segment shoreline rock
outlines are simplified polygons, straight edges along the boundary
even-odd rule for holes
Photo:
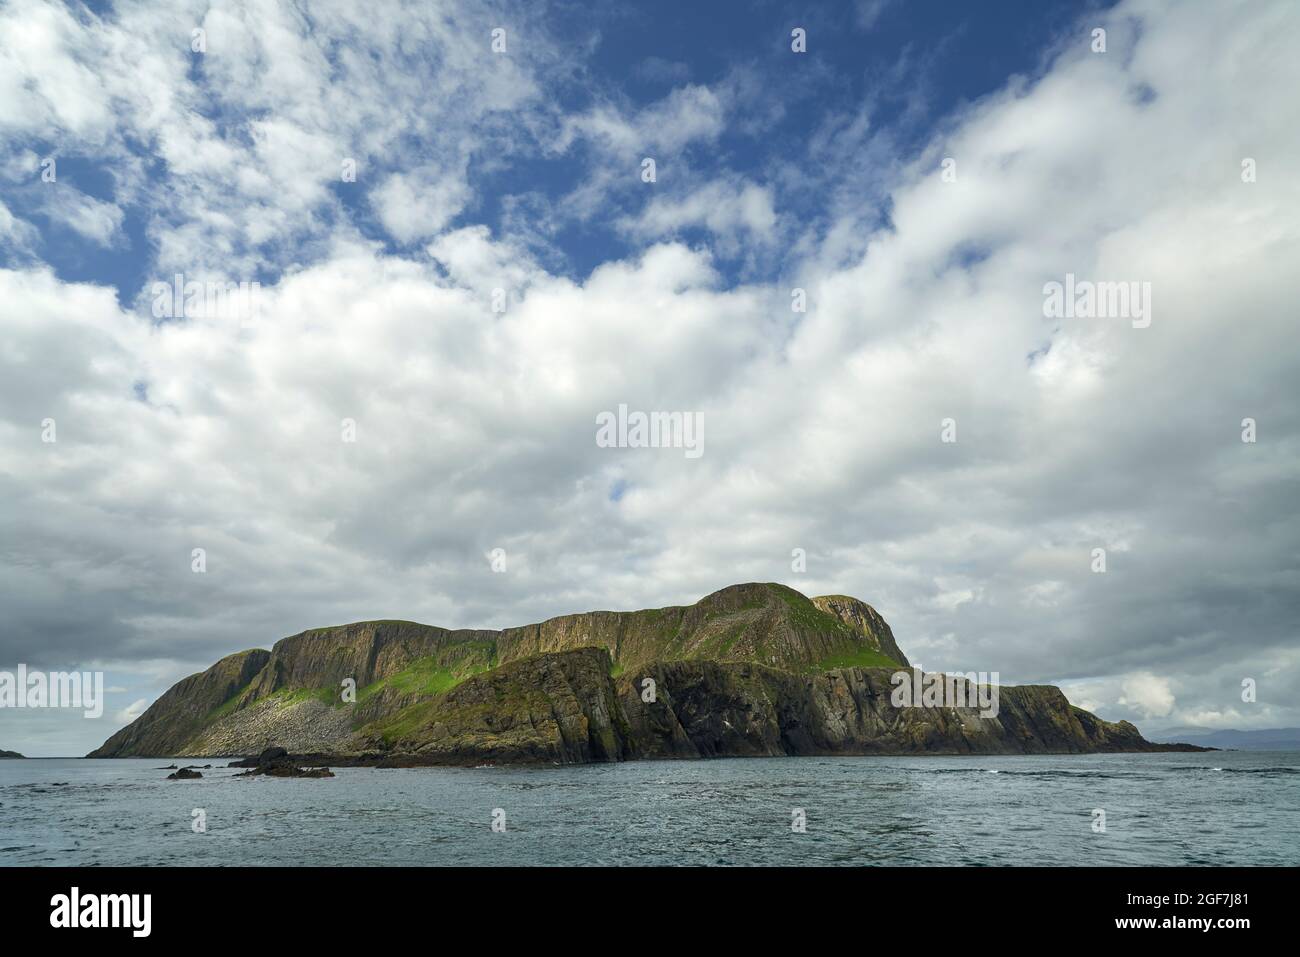
[[[242,767],[251,768],[235,777],[262,776],[303,778],[323,778],[336,776],[328,767],[305,768],[298,766],[298,761],[288,754],[286,749],[279,747],[266,748],[255,760],[251,758],[230,763],[227,767]]]

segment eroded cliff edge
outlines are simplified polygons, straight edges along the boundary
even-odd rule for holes
[[[244,651],[178,683],[134,722],[111,737],[92,757],[255,754],[272,745],[341,762],[387,765],[604,762],[645,758],[861,754],[1004,754],[1179,750],[1185,746],[1151,744],[1128,722],[1110,723],[1071,705],[1059,689],[1048,686],[1001,687],[997,715],[984,717],[976,707],[894,707],[891,676],[908,664],[887,623],[868,604],[846,596],[807,597],[782,585],[751,584],[725,588],[693,605],[633,612],[593,612],[502,631],[454,631],[406,622],[369,622],[305,632],[278,642],[271,651]],[[356,689],[351,701],[339,690],[351,681]]]

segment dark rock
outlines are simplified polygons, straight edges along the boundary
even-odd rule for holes
[[[493,762],[563,764],[621,761],[634,757],[626,716],[620,706],[610,674],[612,662],[604,648],[586,648],[568,652],[542,655],[508,664],[467,681],[431,703],[419,716],[416,726],[394,742],[392,759],[380,766],[392,767],[425,764],[480,764]]]
[[[167,776],[167,780],[186,780],[199,779],[203,777],[201,773],[187,768],[182,768]]]
[[[248,767],[252,769],[235,776],[259,776],[321,778],[335,776],[327,767],[312,768],[298,767],[298,760],[289,755],[286,749],[281,747],[271,747],[266,749],[255,759],[232,763],[230,767]]]
[[[289,751],[282,747],[270,747],[265,749],[256,757],[249,757],[229,763],[226,767],[247,768],[255,768],[278,761],[287,760]]]
[[[255,769],[236,776],[243,776],[264,775],[276,777],[319,778],[334,777],[333,772],[328,767],[314,768],[305,768],[281,765],[272,767],[265,770]]]
[[[819,674],[798,674],[744,662],[671,661],[611,679],[610,661],[603,649],[585,649],[513,663],[470,680],[429,705],[420,722],[395,741],[381,767],[507,763],[591,763],[643,758],[704,758],[730,756],[935,754],[1032,754],[1190,750],[1190,746],[1153,745],[1130,722],[1107,722],[1073,705],[1053,686],[1000,686],[998,714],[984,717],[974,707],[896,707],[891,702],[893,668],[846,668]],[[642,700],[642,682],[647,676],[655,680],[656,701]]]
[[[977,709],[964,707],[895,707],[891,701],[893,669],[851,668],[812,675],[795,675],[762,666],[708,662],[674,662],[647,669],[657,685],[656,703],[643,702],[637,679],[619,679],[620,699],[632,731],[632,750],[645,757],[699,757],[765,755],[908,754],[1017,754],[1158,751],[1171,749],[1146,741],[1132,724],[1107,722],[1071,705],[1060,690],[1051,686],[1000,686],[998,714],[983,718]]]

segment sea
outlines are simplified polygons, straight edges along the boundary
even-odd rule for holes
[[[1300,865],[1300,752],[1226,752],[1045,756],[763,758],[637,762],[591,766],[386,769],[341,768],[329,779],[238,778],[225,759],[0,759],[0,865],[133,866],[631,865],[792,866],[955,865]],[[172,764],[214,765],[198,781],[166,780]]]

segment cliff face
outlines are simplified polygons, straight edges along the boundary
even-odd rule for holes
[[[505,762],[585,763],[618,761],[637,757],[628,721],[611,678],[612,660],[603,648],[586,648],[541,655],[514,662],[460,685],[426,707],[400,715],[395,722],[375,728],[380,737],[354,741],[390,752],[390,763],[422,764]]]
[[[1130,723],[1109,723],[1070,705],[1058,688],[1047,686],[1003,687],[996,716],[983,717],[977,708],[895,707],[891,702],[893,668],[847,668],[816,675],[801,675],[751,663],[686,661],[658,664],[613,679],[607,651],[586,648],[528,658],[468,681],[441,698],[400,715],[389,727],[375,726],[373,737],[358,736],[350,743],[354,752],[384,753],[381,763],[392,766],[533,762],[569,764],[649,758],[701,758],[727,756],[918,754],[1020,754],[1166,750],[1145,741]],[[646,678],[654,681],[654,701],[648,701]]]
[[[275,644],[264,667],[241,697],[241,702],[247,704],[283,689],[318,688],[339,688],[344,679],[354,679],[358,688],[368,687],[396,675],[418,660],[431,659],[437,666],[446,668],[471,667],[476,662],[486,668],[490,664],[497,632],[455,631],[405,621],[375,621],[312,630],[284,639]]]
[[[811,676],[792,675],[761,666],[705,663],[673,663],[653,668],[658,701],[646,704],[635,686],[623,685],[621,693],[638,754],[667,757],[708,757],[720,755],[947,754],[1012,754],[1155,750],[1129,723],[1111,724],[1070,705],[1059,689],[1048,686],[1000,687],[997,715],[984,717],[978,708],[895,707],[891,702],[893,668],[848,668]]]
[[[161,696],[144,714],[112,736],[88,757],[141,756],[166,756],[183,754],[186,743],[211,720],[212,713],[250,682],[266,666],[271,654],[261,648],[226,656],[204,672],[183,679]]]
[[[1159,750],[1127,723],[1112,724],[1071,706],[1059,689],[1044,686],[1002,687],[997,717],[981,717],[976,708],[894,707],[890,677],[907,662],[886,623],[868,604],[842,595],[810,599],[784,586],[753,584],[726,588],[692,605],[627,613],[592,612],[502,631],[454,631],[406,622],[369,622],[309,631],[279,641],[271,651],[244,651],[176,684],[133,724],[113,735],[92,757],[251,754],[276,745],[297,753],[351,755],[391,764],[475,764],[487,762],[587,763],[642,758],[828,754],[1013,753]],[[345,679],[355,681],[355,701],[340,696]]]
[[[893,660],[907,667],[910,663],[896,643],[891,628],[874,608],[858,599],[846,596],[824,596],[810,599],[815,607],[841,621],[855,632],[864,635],[872,646]]]

